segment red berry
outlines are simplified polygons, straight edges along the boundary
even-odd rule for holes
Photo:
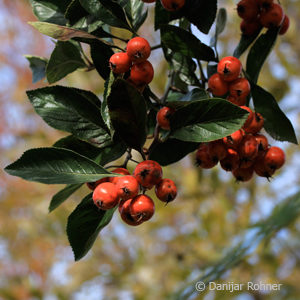
[[[245,126],[243,128],[246,133],[250,133],[255,134],[259,132],[263,127],[264,123],[264,119],[260,113],[256,113],[255,111],[254,116],[250,124],[247,126],[243,125]]]
[[[254,136],[248,134],[244,136],[238,148],[238,152],[240,156],[241,161],[252,161],[254,160],[258,153],[258,143]]]
[[[237,58],[230,56],[229,56],[222,59],[221,60],[218,64],[217,68],[217,72],[220,74],[221,78],[225,81],[232,81],[236,79],[240,76],[242,70],[242,66],[241,62]]]
[[[227,148],[227,153],[226,157],[222,160],[220,162],[221,167],[226,171],[232,171],[238,168],[239,166],[239,156],[236,150],[229,148],[228,150]]]
[[[112,171],[110,172],[122,175],[130,175],[129,171],[127,169],[123,168],[117,168]],[[110,177],[109,180],[109,182],[116,184],[117,180],[118,182],[119,177]]]
[[[233,176],[235,177],[237,181],[245,182],[250,180],[253,176],[254,170],[252,165],[251,167],[247,168],[237,168],[237,169],[232,171]]]
[[[103,183],[102,183],[96,187],[93,193],[93,200],[95,204],[96,205],[101,209],[105,210],[110,209],[114,207],[118,204],[119,200],[118,193],[116,188],[115,185],[109,182],[105,182]]]
[[[256,35],[261,29],[262,27],[259,21],[257,20],[252,21],[248,22],[249,21],[242,20],[242,21],[240,24],[240,29],[243,35],[248,37]]]
[[[290,21],[288,16],[286,15],[285,14],[284,19],[282,23],[281,28],[279,32],[280,35],[284,35],[287,31],[289,29]]]
[[[213,167],[218,163],[218,159],[216,157],[212,157],[209,150],[209,145],[205,143],[201,143],[196,153],[196,164],[201,167],[207,169],[209,169]]]
[[[220,140],[213,141],[208,143],[208,150],[210,154],[210,155],[213,159],[218,161],[223,159],[226,157],[227,153],[227,148],[222,139],[218,139]]]
[[[244,135],[244,131],[240,129],[228,136],[223,138],[223,141],[226,146],[232,148],[236,149],[242,140]]]
[[[249,114],[242,128],[244,129],[244,128],[248,127],[251,123],[254,117],[254,113],[253,112],[249,107],[245,106],[241,106],[241,108],[248,111],[249,113]]]
[[[147,60],[151,53],[151,48],[147,40],[141,37],[136,37],[134,38],[133,38],[128,42],[126,50],[129,57],[133,62],[138,63],[142,62]]]
[[[156,118],[158,124],[161,128],[166,130],[170,130],[170,116],[176,111],[172,108],[168,107],[162,107],[158,112]]]
[[[184,6],[185,2],[185,0],[161,0],[161,3],[164,8],[169,11],[176,11],[180,9]]]
[[[239,78],[234,81],[230,83],[229,87],[229,91],[230,95],[238,99],[246,99],[250,92],[250,86],[249,81],[245,78]]]
[[[145,61],[140,63],[135,64],[132,66],[129,79],[133,84],[138,86],[148,84],[151,82],[154,76],[154,70],[152,65],[149,61]]]
[[[271,170],[276,170],[280,168],[284,165],[285,161],[285,155],[284,151],[280,148],[275,146],[268,148],[264,157],[265,165]]]
[[[227,98],[227,100],[233,104],[234,104],[238,106],[245,106],[246,102],[247,99],[245,98],[240,98],[229,95]]]
[[[111,56],[109,62],[110,67],[113,72],[117,74],[121,74],[129,71],[132,63],[131,60],[127,54],[128,53],[121,52],[120,53],[116,53]]]
[[[142,162],[137,165],[134,171],[134,175],[141,186],[145,188],[150,189],[161,181],[162,177],[162,169],[160,165],[156,162],[151,160],[147,160]]]
[[[135,221],[144,221],[142,222],[149,220],[153,215],[155,211],[155,206],[153,200],[149,197],[145,195],[138,195],[132,199],[130,204],[129,207],[130,213],[132,217]]]
[[[284,18],[284,13],[282,8],[279,4],[275,3],[272,3],[269,9],[265,10],[262,11],[259,19],[262,26],[269,28],[279,27],[282,23]]]
[[[119,212],[122,219],[125,223],[132,226],[136,226],[141,224],[142,222],[143,224],[143,220],[139,220],[139,221],[134,220],[130,213],[130,206],[132,199],[128,199],[130,200],[123,201],[121,206],[120,204],[119,207]]]
[[[260,5],[262,9],[266,9],[270,8],[271,4],[272,6],[273,0],[258,0],[259,7]]]
[[[118,191],[119,198],[123,200],[127,200],[134,197],[138,195],[139,189],[139,184],[135,177],[130,175],[126,175],[128,176],[119,177],[115,184]]]
[[[266,177],[268,180],[275,172],[275,170],[272,170],[266,166],[264,156],[261,157],[257,159],[256,160],[254,164],[254,170],[257,175],[261,177]]]
[[[90,182],[86,183],[88,187],[92,190],[93,190],[100,184],[104,182],[109,182],[110,180],[110,178],[108,177],[104,177],[106,178],[103,178],[95,182]]]
[[[255,138],[258,143],[258,148],[259,152],[264,152],[268,149],[269,145],[268,140],[263,134],[257,134],[253,136],[255,137]]]
[[[243,19],[247,21],[251,21],[256,19],[258,17],[259,13],[259,7],[256,0],[242,0],[238,3],[237,7],[237,11],[239,16]]]
[[[177,188],[175,184],[172,180],[168,179],[162,179],[162,181],[158,184],[156,186],[155,192],[158,199],[159,199],[162,201],[167,203],[172,201],[176,198],[177,194]]]
[[[209,78],[208,83],[208,88],[211,93],[215,96],[221,96],[225,95],[228,91],[228,86],[227,82],[224,81],[218,73],[215,73]]]

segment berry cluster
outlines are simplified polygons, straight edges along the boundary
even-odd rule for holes
[[[250,84],[246,78],[241,78],[242,64],[237,58],[229,56],[222,59],[218,64],[217,69],[217,73],[211,76],[208,81],[208,89],[214,96],[227,96],[227,100],[236,105],[248,111],[249,115],[242,128],[230,135],[222,139],[206,143],[201,143],[196,154],[196,161],[199,166],[206,169],[214,167],[219,161],[222,168],[227,171],[231,171],[237,181],[247,181],[251,179],[254,172],[258,175],[264,177],[269,178],[285,163],[285,153],[279,148],[270,146],[267,139],[264,135],[259,133],[264,124],[264,118],[260,113],[252,111],[246,104],[247,97],[250,93]]]
[[[126,73],[130,71],[130,74],[127,80],[137,87],[142,87],[151,82],[154,76],[154,70],[152,64],[147,60],[151,53],[151,49],[150,45],[147,40],[141,37],[132,38],[127,44],[126,52],[121,52],[113,54],[110,58],[109,63],[111,70],[116,74],[121,74]]]
[[[150,219],[154,215],[155,207],[153,200],[149,196],[145,195],[145,191],[152,189],[155,185],[155,192],[158,199],[166,203],[173,201],[176,197],[177,193],[177,189],[175,183],[171,180],[162,178],[163,173],[161,166],[156,162],[149,159],[138,164],[135,169],[132,176],[126,168],[118,168],[112,171],[114,173],[124,175],[120,177],[106,177],[94,183],[87,183],[88,187],[93,190],[93,200],[96,206],[101,209],[104,210],[110,209],[117,206],[123,221],[128,224],[134,226],[138,225]],[[142,190],[142,194],[138,193]]]
[[[284,13],[283,9],[280,4],[274,3],[273,4],[273,0],[241,0],[237,5],[237,11],[239,16],[243,19],[240,25],[241,32],[246,36],[251,36],[256,34],[260,31],[262,27],[269,28],[276,28],[281,26],[279,33],[282,35],[286,33],[289,27],[289,20],[288,16]]]
[[[210,77],[208,81],[208,90],[215,96],[223,96],[228,95],[227,100],[236,105],[241,106],[246,104],[247,97],[250,92],[250,84],[246,78],[240,77],[242,69],[242,65],[239,59],[229,56],[220,60],[217,67],[217,72]]]

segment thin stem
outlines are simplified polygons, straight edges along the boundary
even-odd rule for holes
[[[201,63],[198,59],[197,62],[199,67],[201,79],[201,87],[204,88],[205,88],[205,84],[207,80],[204,73]]]
[[[160,100],[163,105],[165,104],[170,91],[172,90],[173,82],[174,80],[175,74],[173,71],[170,76],[170,77],[165,93],[161,99],[162,100]]]
[[[155,50],[161,48],[162,46],[162,44],[157,45],[153,46],[152,45],[151,50]]]
[[[127,153],[127,155],[123,164],[123,168],[127,168],[127,165],[130,159],[131,160],[132,158],[132,152],[131,154],[132,149],[130,148],[128,148]]]
[[[150,88],[148,88],[149,93],[149,97],[159,104],[161,104],[161,100],[152,92]]]

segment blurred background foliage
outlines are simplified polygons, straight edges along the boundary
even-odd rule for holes
[[[246,184],[237,184],[230,175],[216,167],[208,171],[199,170],[194,165],[193,155],[163,170],[165,176],[174,179],[180,190],[178,199],[166,207],[162,203],[157,203],[155,216],[152,220],[135,229],[127,226],[115,215],[112,222],[103,231],[91,251],[84,259],[75,263],[65,232],[67,217],[89,190],[85,187],[80,190],[54,212],[48,215],[48,206],[51,198],[60,187],[26,182],[18,178],[9,176],[1,170],[0,191],[0,299],[123,299],[166,299],[182,288],[194,289],[188,282],[201,275],[201,270],[221,259],[226,251],[246,236],[250,225],[266,218],[271,214],[273,208],[285,198],[298,191],[299,185],[300,163],[298,146],[270,141],[275,145],[279,145],[287,150],[287,163],[270,183],[265,179],[257,178]],[[0,41],[0,135],[1,169],[21,155],[26,149],[51,145],[64,134],[48,127],[33,110],[25,94],[25,90],[45,86],[45,81],[33,85],[28,63],[23,55],[30,54],[48,57],[54,47],[54,42],[35,31],[26,22],[35,20],[28,0],[0,0]],[[191,294],[190,299],[300,299],[300,222],[288,216],[285,228],[254,245],[224,272],[214,271],[219,283],[226,282],[244,283],[249,281],[284,284],[279,292],[246,291],[233,293],[218,291]],[[260,85],[272,92],[292,121],[299,139],[300,43],[298,36],[300,28],[300,2],[295,0],[280,1],[291,20],[291,27],[287,34],[278,40],[274,51],[265,65],[259,79]],[[220,37],[219,48],[220,56],[231,55],[240,37],[239,22],[235,9],[236,1],[220,0],[219,7],[226,7],[228,14],[228,23],[225,31]],[[103,90],[103,82],[96,72],[76,71],[59,84],[92,90],[100,96]],[[167,64],[161,61],[162,52],[157,50],[152,53],[150,60],[155,65],[155,78],[151,86],[161,96],[167,80]],[[153,32],[153,5],[149,5],[150,13],[146,23],[139,32],[155,46],[158,42],[158,33]],[[208,37],[198,34],[204,42],[208,42]],[[121,30],[117,34],[126,34]]]

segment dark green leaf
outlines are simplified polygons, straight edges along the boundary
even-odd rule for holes
[[[69,41],[63,42],[58,41],[55,48],[51,55],[46,71],[47,75],[47,79],[50,84],[55,82],[63,78],[77,69],[85,67],[86,65],[81,56],[78,46],[74,45],[74,43]]]
[[[147,11],[144,13],[143,14],[144,5],[143,1],[137,0],[125,0],[123,6],[124,4],[124,7],[127,17],[130,21],[134,30],[137,31],[141,25],[142,25],[145,20],[147,16]]]
[[[47,184],[71,184],[95,181],[107,176],[110,172],[86,157],[67,149],[50,147],[51,148],[40,148],[28,150],[15,162],[5,168],[5,170],[9,175],[17,176],[29,181],[35,181]]]
[[[51,212],[58,207],[66,200],[83,185],[81,184],[71,184],[69,185],[68,185],[53,196],[50,203],[48,210]]]
[[[116,27],[124,28],[126,29],[130,29],[130,27],[126,19],[125,13],[119,4],[113,1],[109,0],[108,1],[104,0],[80,0],[81,5],[92,15],[95,16],[98,20],[102,21],[106,24]]]
[[[194,35],[187,31],[179,27],[174,26],[170,25],[165,25],[161,27],[161,35],[162,43],[173,51],[181,53],[182,55],[201,60],[209,61],[216,60],[214,52],[210,47],[200,42]]]
[[[117,135],[126,143],[128,147],[133,148],[140,151],[146,140],[146,121],[147,117],[146,112],[146,105],[145,100],[141,94],[130,84],[126,80],[118,79],[111,85],[111,91],[107,99],[108,108],[111,121]]]
[[[165,25],[169,23],[170,21],[181,18],[183,16],[181,12],[170,12],[163,8],[163,7],[160,1],[156,1],[155,10],[155,17],[154,24],[155,30],[159,29],[162,25]]]
[[[55,147],[68,149],[87,157],[104,166],[108,163],[113,161],[121,157],[126,151],[126,145],[121,142],[115,142],[111,145],[100,149],[86,142],[82,141],[71,135],[57,141],[53,146]]]
[[[202,32],[206,34],[208,33],[216,17],[217,9],[217,0],[186,0],[186,3],[182,11],[183,11],[184,16],[192,23],[197,26],[198,29]]]
[[[194,101],[177,110],[172,116],[170,120],[171,122],[171,137],[184,141],[191,142],[206,142],[219,139],[232,133],[242,127],[247,117],[248,113],[244,110],[235,105],[232,104],[226,100],[214,98],[213,99]]]
[[[211,39],[210,46],[216,47],[217,45],[218,36],[224,31],[227,20],[227,13],[225,8],[220,8],[217,17],[216,24],[216,28],[214,37]]]
[[[30,0],[31,5],[33,9],[33,11],[37,18],[41,21],[57,24],[61,25],[65,25],[66,24],[66,20],[64,16],[64,13],[70,1],[68,0]]]
[[[36,56],[26,55],[25,54],[25,58],[29,61],[31,70],[32,72],[32,82],[35,83],[41,80],[45,77],[46,73],[46,66],[48,62],[48,60],[44,58]]]
[[[152,148],[149,155],[149,159],[156,161],[163,166],[167,166],[168,165],[176,162],[180,160],[186,156],[188,154],[196,150],[199,145],[199,143],[186,142],[175,139],[169,139],[165,141],[165,142],[157,144],[156,146]]]
[[[259,31],[257,34],[249,37],[247,36],[241,35],[241,38],[238,45],[234,51],[233,56],[237,58],[241,58],[240,57],[248,48],[254,41],[257,37],[259,35]]]
[[[87,141],[101,147],[111,143],[110,135],[108,133],[105,125],[101,117],[100,108],[86,96],[87,92],[73,88],[70,88],[59,86],[48,87],[30,91],[27,92],[28,97],[36,111],[43,119],[48,124],[54,128],[68,132],[79,138]]]
[[[88,16],[88,12],[82,7],[79,0],[72,0],[67,9],[65,13],[65,18],[69,20],[69,24],[72,26],[81,19]]]
[[[271,94],[262,88],[256,85],[252,84],[251,91],[256,112],[260,112],[264,119],[264,127],[267,132],[275,139],[281,141],[286,141],[297,144],[297,140],[294,129],[290,121],[282,111],[279,106],[277,102]]]
[[[68,238],[74,254],[75,260],[79,260],[86,255],[93,245],[99,233],[111,220],[113,216],[114,209],[106,210],[106,211],[98,209],[93,202],[92,198],[92,194],[88,194],[70,215],[68,218],[67,228],[67,232]]]
[[[98,41],[94,41],[90,44],[91,48],[91,56],[96,69],[102,78],[106,80],[109,76],[110,72],[109,64],[109,60],[110,58],[114,53],[109,46]]]
[[[247,63],[246,67],[247,75],[254,83],[256,83],[258,79],[260,71],[264,63],[271,51],[275,44],[278,35],[279,29],[275,28],[277,29],[269,29],[266,33],[261,35],[256,41],[250,50],[247,59]]]

